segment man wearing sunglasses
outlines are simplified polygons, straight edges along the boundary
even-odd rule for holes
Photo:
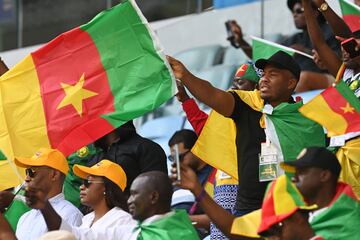
[[[55,210],[68,224],[76,226],[81,224],[82,215],[80,211],[68,201],[64,199],[63,189],[63,185],[66,174],[68,173],[69,167],[66,159],[62,153],[55,149],[47,149],[43,148],[38,151],[30,158],[15,158],[15,162],[17,166],[22,167],[26,169],[26,188],[34,186],[45,194],[50,203]],[[16,231],[16,235],[18,239],[37,239],[49,230],[43,218],[40,210],[33,209],[23,215],[19,220]],[[32,199],[26,196],[26,202],[31,208],[34,203]]]
[[[168,143],[170,148],[171,154],[168,158],[171,162],[175,163],[175,156],[176,154],[175,147],[176,144],[178,148],[179,158],[180,162],[190,167],[196,174],[198,180],[205,189],[206,185],[210,182],[211,178],[214,174],[211,173],[215,170],[212,167],[204,162],[192,153],[191,154],[191,149],[194,145],[197,139],[197,135],[194,131],[187,129],[183,129],[178,131],[173,134]],[[172,200],[172,208],[177,209],[185,209],[189,213],[191,221],[196,222],[195,228],[197,227],[201,237],[203,233],[206,236],[210,226],[210,221],[209,219],[195,201],[195,197],[187,190],[181,189],[177,188],[179,189],[175,189],[174,194]],[[213,186],[211,189],[213,190]]]

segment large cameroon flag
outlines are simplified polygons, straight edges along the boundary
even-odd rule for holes
[[[344,20],[353,32],[359,30],[360,30],[360,7],[351,2],[347,0],[339,0],[340,5],[343,17]]]
[[[339,81],[336,85],[328,88],[319,95],[303,106],[299,111],[305,116],[317,122],[328,130],[328,136],[330,137],[345,134],[347,133],[360,131],[360,102],[354,94],[343,81]]]
[[[32,156],[36,150],[42,147],[48,147],[57,148],[67,155],[103,136],[124,123],[154,109],[172,97],[175,91],[175,81],[163,51],[150,28],[148,23],[133,0],[128,0],[111,9],[101,13],[88,23],[62,34],[38,50],[32,53],[0,78],[0,148],[11,160],[14,156]],[[0,169],[0,189],[3,175]]]

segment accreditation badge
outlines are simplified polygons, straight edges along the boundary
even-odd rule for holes
[[[278,152],[275,146],[269,141],[262,143],[261,144],[261,152],[259,155],[259,180],[260,182],[269,181],[275,180],[278,176]]]

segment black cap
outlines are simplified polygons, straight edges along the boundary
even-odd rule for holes
[[[290,10],[291,11],[292,11],[295,4],[298,3],[302,4],[301,0],[287,0],[287,5]]]
[[[296,159],[298,160],[288,161],[285,163],[281,163],[281,167],[285,170],[287,170],[291,167],[314,167],[329,170],[337,176],[339,176],[341,169],[339,162],[335,154],[323,147],[310,147],[302,150]]]
[[[280,69],[284,69],[289,71],[294,75],[297,80],[299,80],[301,71],[299,66],[292,56],[283,51],[278,51],[269,58],[267,59],[260,59],[256,61],[255,66],[260,69],[265,69],[266,65],[270,64]]]

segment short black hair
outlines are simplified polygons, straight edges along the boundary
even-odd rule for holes
[[[196,143],[198,137],[194,131],[187,129],[181,129],[183,130],[176,131],[170,139],[168,143],[169,147],[170,147],[176,144],[183,143],[185,148],[187,149],[191,149],[195,144],[195,141]]]
[[[146,185],[144,185],[144,188],[146,188],[148,192],[156,192],[159,194],[159,198],[158,202],[161,207],[166,209],[170,209],[173,191],[173,186],[171,181],[169,177],[164,173],[160,171],[151,171],[140,174],[138,177],[145,177],[147,178]]]
[[[126,200],[125,195],[118,185],[117,185],[113,182],[105,177],[103,177],[105,189],[105,198],[107,206],[111,209],[114,207],[118,207],[124,210],[125,212],[128,209]]]

